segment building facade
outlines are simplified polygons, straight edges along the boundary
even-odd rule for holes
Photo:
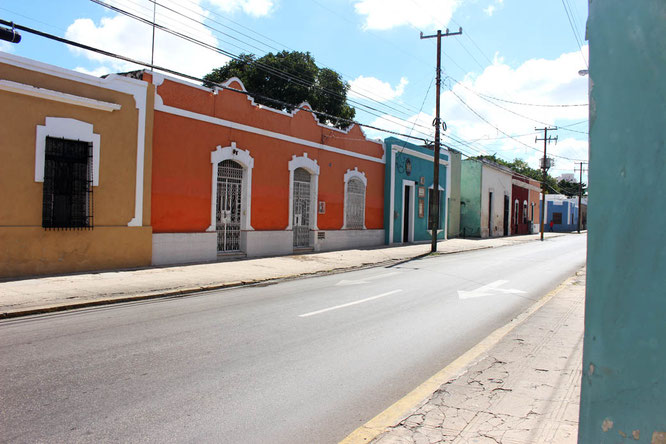
[[[439,164],[439,193],[434,193],[433,180],[434,169],[433,165],[434,155],[431,149],[409,143],[396,138],[385,138],[386,164],[385,184],[386,192],[384,207],[384,226],[386,227],[385,244],[420,242],[431,240],[434,220],[435,199],[439,198],[439,214],[437,232],[438,239],[446,239],[448,217],[447,204],[450,198],[451,178],[448,171],[450,154],[447,150],[441,149]]]
[[[566,232],[577,230],[578,224],[578,202],[577,198],[567,198],[565,195],[546,195],[546,206],[545,231]],[[552,221],[552,230],[551,228]]]
[[[265,256],[287,254],[297,251],[320,251],[377,245],[383,243],[384,151],[382,142],[366,139],[358,125],[343,131],[320,123],[306,104],[291,113],[256,104],[246,93],[241,80],[228,80],[222,88],[206,88],[144,71],[142,78],[155,86],[154,146],[152,184],[153,264],[160,264],[216,260],[221,255]]]
[[[511,202],[513,173],[510,169],[494,163],[472,159],[462,160],[461,175],[461,199],[460,222],[462,235],[466,237],[488,237],[509,236],[510,228],[512,207]]]
[[[460,212],[461,202],[460,198],[461,194],[460,188],[461,180],[461,153],[452,149],[448,150],[450,158],[449,170],[450,180],[450,191],[447,205],[448,211],[447,234],[447,238],[455,238],[461,236],[460,221]]]
[[[0,276],[6,277],[146,266],[151,264],[150,179],[152,136],[152,90],[145,82],[117,75],[99,78],[0,52],[0,121],[0,202]]]
[[[537,181],[517,173],[513,173],[512,180],[512,198],[513,206],[512,211],[511,234],[529,234],[539,232],[540,210],[540,183]]]

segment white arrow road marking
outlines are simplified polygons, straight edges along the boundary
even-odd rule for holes
[[[507,280],[498,280],[471,291],[467,291],[459,290],[458,293],[460,299],[467,299],[480,297],[489,296],[500,293],[509,294],[523,294],[527,292],[521,290],[515,289],[503,289],[499,287],[507,283]]]
[[[397,289],[389,292],[383,293],[379,295],[352,302],[331,307],[311,312],[299,315],[299,317],[307,317],[338,309],[343,308],[350,306],[359,304],[394,294],[402,291],[401,289]]]
[[[362,284],[369,283],[369,281],[386,277],[396,275],[401,273],[399,272],[392,272],[370,277],[365,278],[357,280],[342,280],[335,284],[337,286],[342,286]]]

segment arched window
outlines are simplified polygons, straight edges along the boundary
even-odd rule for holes
[[[513,220],[514,218],[514,224],[517,225],[519,220],[518,214],[519,210],[519,201],[516,199],[514,203],[514,215]]]
[[[524,201],[523,204],[523,214],[522,223],[525,224],[527,223],[527,218],[528,220],[527,213],[527,201]]]
[[[346,185],[345,216],[345,228],[350,229],[364,229],[365,204],[365,185],[359,178],[351,178]]]

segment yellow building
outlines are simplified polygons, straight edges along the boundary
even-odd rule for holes
[[[147,266],[151,264],[152,234],[150,211],[153,101],[154,93],[150,84],[129,77],[115,75],[99,78],[0,52],[0,194],[0,277],[7,277]]]

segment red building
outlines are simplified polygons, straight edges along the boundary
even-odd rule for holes
[[[514,173],[512,177],[512,197],[513,203],[511,227],[511,234],[529,234],[538,231],[540,210],[540,182],[517,173]]]
[[[153,264],[159,264],[215,260],[221,254],[256,256],[287,254],[297,251],[322,251],[382,244],[384,239],[383,220],[384,185],[384,148],[380,141],[367,139],[357,125],[342,130],[320,123],[312,113],[299,108],[291,113],[257,104],[246,94],[228,89],[245,90],[239,79],[230,79],[225,84],[226,88],[207,88],[157,74],[143,72],[141,77],[155,86],[151,209],[153,233]]]

